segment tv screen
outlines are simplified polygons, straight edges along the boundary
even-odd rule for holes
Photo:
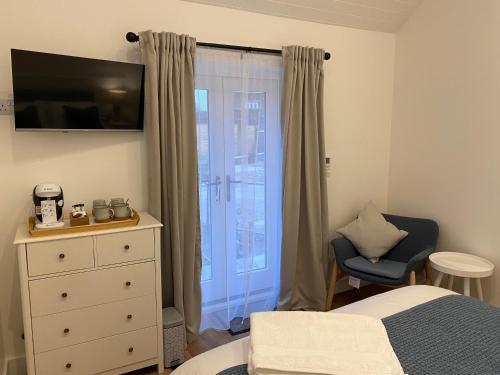
[[[79,131],[143,131],[144,65],[68,56],[12,49],[11,53],[14,97],[15,123],[16,130]]]

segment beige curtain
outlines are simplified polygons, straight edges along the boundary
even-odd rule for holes
[[[283,162],[283,219],[281,267],[281,285],[279,309],[284,310],[324,310],[326,296],[326,278],[328,258],[328,206],[324,163],[325,159],[323,117],[323,67],[324,51],[320,49],[291,46],[283,48],[284,78],[282,100]]]
[[[189,341],[196,337],[199,330],[201,311],[201,289],[200,285],[201,263],[198,187],[196,128],[194,93],[194,68],[193,64],[196,45],[195,40],[188,36],[169,33],[154,33],[149,31],[140,33],[140,41],[142,57],[146,67],[145,100],[145,120],[146,144],[148,155],[149,211],[164,224],[162,231],[162,281],[164,306],[175,306],[184,317]]]

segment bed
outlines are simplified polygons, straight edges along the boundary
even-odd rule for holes
[[[343,313],[365,315],[381,319],[391,316],[415,307],[440,298],[451,295],[457,294],[445,289],[423,285],[417,285],[397,289],[365,299],[355,303],[333,310],[332,313]],[[215,375],[222,371],[235,366],[247,363],[249,343],[249,338],[248,337],[229,343],[199,355],[189,360],[174,371],[171,375]]]

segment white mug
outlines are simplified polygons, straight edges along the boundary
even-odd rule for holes
[[[93,214],[96,220],[105,220],[113,218],[115,213],[113,209],[106,207],[97,207],[93,209]]]
[[[125,203],[121,203],[123,204],[115,205],[113,206],[114,214],[114,218],[121,219],[126,218],[130,218],[132,214],[132,211],[130,207]]]

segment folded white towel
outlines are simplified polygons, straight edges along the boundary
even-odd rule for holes
[[[250,375],[315,374],[348,375],[400,375],[405,374],[391,346],[383,323],[378,319],[357,315],[314,312],[269,312],[251,314],[251,322],[250,345],[248,371]]]

